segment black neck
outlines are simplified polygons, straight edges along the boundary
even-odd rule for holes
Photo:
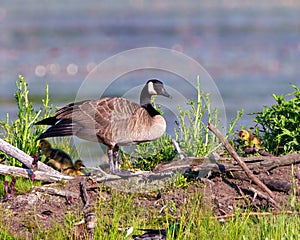
[[[140,107],[142,107],[147,110],[147,111],[151,117],[153,117],[157,115],[161,115],[160,114],[151,104],[152,103],[147,103],[149,104],[145,104]]]
[[[160,113],[152,106],[151,101],[151,96],[148,91],[148,85],[145,85],[141,93],[140,98],[140,103],[141,107],[142,107],[147,110],[147,111],[151,117],[153,117],[157,115],[160,115]]]

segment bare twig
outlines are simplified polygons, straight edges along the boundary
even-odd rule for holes
[[[87,189],[85,181],[82,181],[80,184],[80,188],[83,202],[84,204],[83,208],[84,214],[84,220],[86,228],[88,235],[88,239],[92,240],[93,238],[94,240],[94,231],[96,226],[97,220],[97,216],[95,212],[94,208],[92,204],[90,204],[90,198],[87,192]]]
[[[276,201],[272,198],[265,194],[264,194],[252,187],[250,187],[249,190],[251,190],[254,194],[255,199],[256,197],[256,195],[260,197],[265,199],[270,202],[275,206],[278,207],[278,205]]]
[[[291,215],[297,214],[296,212],[288,211],[275,211],[273,212],[255,212],[243,213],[240,215],[245,216],[273,216],[282,214]],[[237,216],[235,212],[234,214],[229,214],[213,217],[211,218],[214,219],[223,220],[227,219],[234,218]]]
[[[87,208],[88,207],[90,203],[89,204],[89,199],[90,199],[88,194],[87,191],[85,181],[82,181],[80,184],[80,189],[82,197],[83,202],[84,204],[83,209]]]
[[[230,154],[237,162],[245,172],[248,177],[262,189],[267,192],[270,197],[270,199],[269,199],[273,204],[274,206],[278,208],[279,207],[277,203],[274,199],[274,195],[272,191],[259,180],[250,170],[245,163],[240,158],[233,148],[219,130],[215,128],[212,124],[208,124],[208,129],[216,135]]]
[[[184,154],[182,152],[178,143],[175,139],[172,139],[172,144],[173,142],[174,147],[179,155],[181,160],[182,159],[184,158]]]
[[[79,194],[77,193],[65,190],[58,189],[49,187],[42,186],[38,187],[39,186],[33,186],[33,190],[49,194],[50,195],[56,195],[66,197],[78,198],[79,196]]]

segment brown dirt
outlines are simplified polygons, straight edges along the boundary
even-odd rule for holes
[[[94,203],[100,197],[108,200],[110,196],[110,191],[100,191],[96,184],[84,177],[77,177],[76,179],[65,183],[59,183],[52,187],[77,193],[79,197],[73,197],[70,201],[65,197],[47,194],[36,190],[26,194],[13,197],[1,203],[3,222],[9,226],[12,233],[30,239],[31,233],[37,227],[34,222],[39,222],[39,229],[46,229],[51,227],[56,222],[62,223],[69,211],[79,215],[82,210],[83,202],[80,193],[80,182],[85,181],[90,189],[88,193],[90,197],[90,203]],[[267,200],[259,196],[253,199],[253,192],[249,191],[250,186],[260,191],[258,187],[245,180],[241,180],[227,176],[219,176],[211,176],[210,179],[195,180],[186,188],[173,188],[160,191],[160,194],[154,193],[148,193],[153,196],[145,198],[138,195],[134,195],[134,203],[138,205],[154,211],[160,211],[165,203],[171,200],[178,206],[179,206],[194,193],[198,192],[202,193],[207,202],[211,204],[211,208],[216,215],[219,216],[233,213],[236,207],[243,208],[249,208],[249,203],[252,207],[253,211],[259,211],[263,209],[273,210],[272,206],[268,204]],[[292,176],[291,166],[277,167],[268,175],[262,171],[257,176],[260,178],[272,177],[281,181],[291,182]],[[273,191],[279,204],[286,210],[290,209],[289,199],[290,197],[290,192],[285,192]],[[299,165],[295,165],[294,171],[297,187],[300,183]],[[33,216],[37,217],[33,222]]]

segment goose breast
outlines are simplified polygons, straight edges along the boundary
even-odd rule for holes
[[[113,129],[116,131],[114,135],[117,137],[116,141],[118,145],[127,145],[154,140],[162,136],[166,129],[166,123],[164,119],[161,115],[156,115],[151,117],[145,108],[139,107],[131,117],[126,128],[121,129],[115,128]]]

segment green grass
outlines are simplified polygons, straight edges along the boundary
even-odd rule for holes
[[[31,179],[26,179],[18,177],[14,179],[16,180],[16,182],[14,186],[16,191],[15,194],[15,195],[24,194],[30,192],[31,192],[33,184],[35,186],[41,186],[43,182],[39,181],[34,181],[33,183]],[[9,176],[0,175],[0,197],[5,197],[6,195],[6,193],[4,189],[4,182],[6,181],[8,182],[9,192],[10,194],[11,190],[11,186],[12,178],[13,177]]]
[[[98,202],[95,206],[98,218],[97,226],[95,230],[95,239],[131,239],[125,238],[126,230],[132,226],[134,230],[133,234],[141,234],[140,228],[166,228],[176,222],[181,224],[177,234],[177,239],[187,240],[194,239],[213,239],[217,240],[248,239],[279,239],[299,239],[300,235],[299,229],[300,219],[299,215],[291,216],[285,214],[266,216],[252,216],[247,212],[236,212],[235,217],[228,219],[224,222],[220,222],[212,216],[211,209],[208,208],[201,194],[196,192],[189,197],[181,206],[177,206],[171,202],[165,202],[166,206],[163,214],[158,213],[160,209],[150,210],[141,206],[133,199],[137,195],[121,193],[116,191],[112,191],[110,199],[105,201],[100,198]],[[29,225],[28,230],[34,233],[34,239],[72,239],[71,234],[75,223],[81,220],[81,216],[68,213],[63,224],[56,224],[50,229],[41,229],[38,222],[34,221]],[[12,235],[8,234],[6,230],[8,226],[0,225],[0,239],[14,239]],[[168,234],[168,239],[175,239],[171,230]],[[123,229],[120,232],[119,228]]]

